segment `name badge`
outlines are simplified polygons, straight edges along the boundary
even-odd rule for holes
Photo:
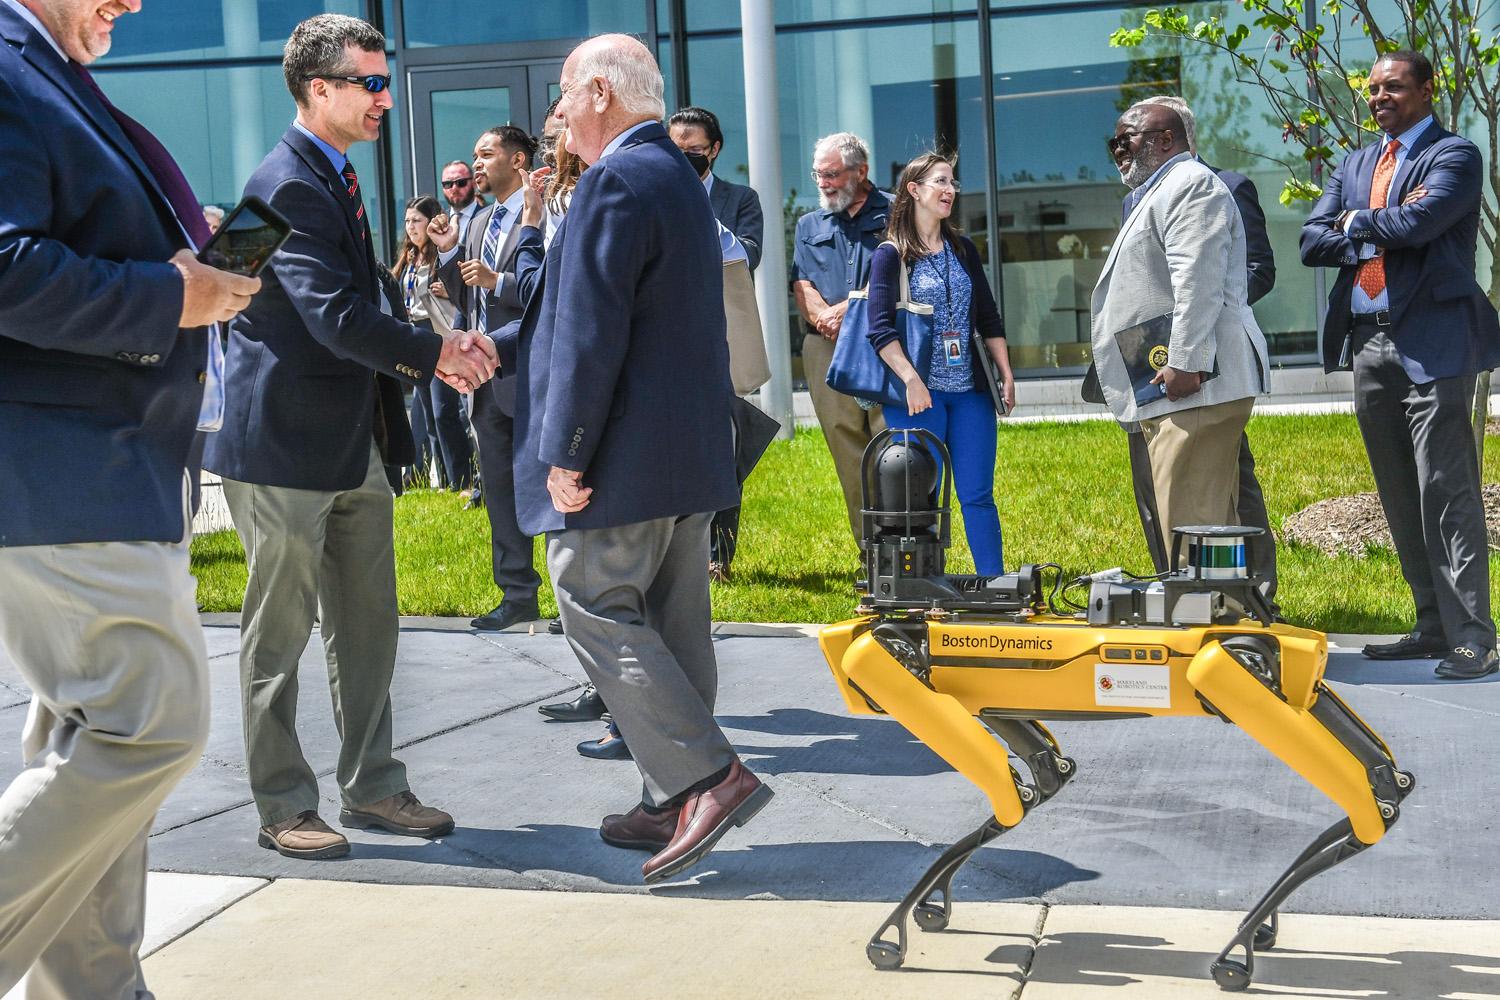
[[[946,366],[950,368],[959,368],[967,365],[966,338],[962,333],[955,331],[947,331],[942,334],[939,342],[942,350]]]

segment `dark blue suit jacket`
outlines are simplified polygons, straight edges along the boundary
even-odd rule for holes
[[[1252,305],[1271,291],[1275,283],[1274,255],[1268,234],[1264,212],[1259,202],[1257,190],[1253,182],[1242,173],[1210,167],[1228,188],[1240,212],[1246,239],[1247,274],[1247,302]]]
[[[256,484],[326,491],[353,490],[366,478],[372,434],[388,467],[413,464],[416,456],[400,383],[418,384],[430,381],[441,350],[441,338],[381,312],[376,263],[343,182],[324,153],[296,127],[290,128],[249,179],[244,193],[262,198],[293,223],[294,233],[262,273],[263,287],[246,311],[231,321],[227,362],[225,427],[211,439],[204,466],[225,477]]]
[[[209,331],[179,329],[183,281],[169,258],[189,241],[143,160],[107,111],[44,38],[7,6],[0,3],[0,154],[5,164],[0,189],[0,546],[113,541],[179,541],[184,535],[183,483],[185,469],[196,486],[201,445],[198,423]]]
[[[764,226],[763,215],[758,195],[752,188],[727,181],[715,175],[710,193],[710,201],[716,219],[734,234],[746,251],[749,269],[753,272],[761,259],[764,236]]]
[[[1301,254],[1304,265],[1340,268],[1330,294],[1322,346],[1325,371],[1335,370],[1351,320],[1351,296],[1357,273],[1357,240],[1385,249],[1385,269],[1394,341],[1408,376],[1416,383],[1472,373],[1500,365],[1500,321],[1475,278],[1475,259],[1483,170],[1480,152],[1473,143],[1446,131],[1434,122],[1416,140],[1393,180],[1390,200],[1396,207],[1369,209],[1374,169],[1384,145],[1377,142],[1351,153],[1333,174],[1301,233]],[[1339,215],[1350,209],[1361,210],[1347,237],[1339,224]],[[1427,196],[1408,207],[1399,203],[1419,183],[1427,188]]]
[[[529,228],[517,249],[517,274],[526,308],[521,319],[496,334],[503,367],[517,370],[515,473],[518,523],[531,536],[565,528],[602,528],[728,508],[737,498],[731,425],[732,399],[722,291],[722,259],[713,215],[701,181],[658,123],[640,128],[621,148],[587,168],[539,269],[540,235]],[[554,509],[545,481],[551,466],[583,472],[582,484],[595,490],[585,510],[564,516]]]

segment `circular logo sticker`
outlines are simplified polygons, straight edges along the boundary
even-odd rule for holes
[[[1107,692],[1113,690],[1115,683],[1113,679],[1110,675],[1105,674],[1098,677],[1098,686],[1101,691]]]
[[[1167,364],[1168,358],[1168,352],[1166,347],[1162,345],[1153,346],[1148,355],[1148,362],[1154,371],[1159,371]]]

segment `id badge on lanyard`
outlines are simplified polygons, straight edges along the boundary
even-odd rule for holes
[[[962,368],[968,364],[967,349],[967,338],[965,333],[953,330],[947,330],[941,333],[938,341],[946,367],[951,368]],[[943,257],[944,268],[942,273],[947,307],[946,318],[952,323],[952,301],[949,271],[952,266],[948,248],[945,242]]]

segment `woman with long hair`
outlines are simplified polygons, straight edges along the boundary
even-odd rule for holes
[[[884,242],[872,256],[869,290],[869,337],[877,352],[906,388],[906,407],[883,406],[888,428],[929,430],[943,441],[952,457],[954,481],[969,545],[979,575],[998,575],[1004,571],[1002,535],[993,493],[997,438],[996,414],[970,334],[976,328],[1003,378],[1003,396],[1008,408],[1014,406],[1014,387],[1003,323],[975,246],[950,221],[958,193],[951,159],[935,152],[913,158],[899,176]],[[895,324],[903,267],[908,270],[910,299],[933,307],[933,342],[926,371],[917,371],[903,349]]]
[[[447,337],[452,331],[457,309],[447,298],[440,296],[431,288],[439,254],[427,233],[428,222],[442,211],[437,199],[430,195],[419,195],[406,203],[404,221],[405,235],[392,269],[403,297],[410,321],[415,325]],[[473,484],[473,448],[463,421],[461,397],[458,392],[435,376],[428,384],[416,386],[413,394],[411,418],[414,430],[422,423],[426,429],[426,444],[418,437],[419,454],[437,452],[448,489],[457,491],[471,488]],[[418,484],[426,485],[426,465],[416,471]]]

